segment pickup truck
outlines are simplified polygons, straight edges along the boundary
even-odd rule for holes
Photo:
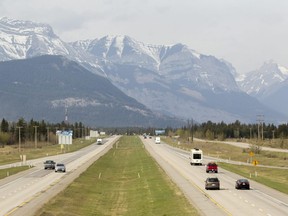
[[[211,172],[219,173],[218,172],[218,165],[214,162],[209,162],[206,166],[206,173]]]
[[[44,169],[55,169],[55,165],[56,163],[52,160],[46,160],[44,163]]]

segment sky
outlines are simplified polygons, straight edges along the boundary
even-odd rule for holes
[[[80,0],[0,0],[0,17],[7,17],[13,19],[26,20],[49,24],[53,29],[55,34],[59,36],[63,41],[68,42],[79,40],[100,38],[109,35],[126,35],[146,44],[161,45],[169,45],[181,43],[202,54],[215,56],[220,59],[224,59],[232,64],[238,73],[245,73],[260,68],[264,62],[272,60],[276,63],[288,68],[288,0]]]

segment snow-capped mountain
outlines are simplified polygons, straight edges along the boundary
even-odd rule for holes
[[[106,77],[116,86],[129,96],[135,99],[154,111],[160,112],[183,119],[193,119],[200,122],[205,121],[224,121],[229,122],[238,120],[247,122],[254,121],[258,114],[263,114],[272,121],[284,117],[264,106],[255,99],[240,90],[234,78],[235,70],[232,65],[224,60],[220,60],[213,56],[202,55],[182,44],[166,45],[157,45],[145,44],[127,36],[108,36],[98,39],[94,39],[65,43],[54,34],[52,28],[48,25],[24,21],[19,21],[6,18],[1,18],[0,23],[0,60],[22,59],[45,54],[54,55],[62,55],[81,64],[93,73]]]
[[[253,99],[240,90],[234,78],[235,70],[232,65],[224,60],[220,60],[212,56],[202,55],[182,44],[177,44],[168,46],[162,45],[146,45],[127,36],[107,36],[97,40],[80,42],[77,43],[85,46],[78,46],[74,49],[83,49],[96,57],[101,68],[105,73],[109,80],[124,92],[153,110],[185,119],[193,118],[197,121],[224,121],[229,122],[237,120],[248,121],[253,118],[254,120],[257,113],[268,112],[257,100]],[[242,104],[246,104],[245,108]]]
[[[264,63],[259,69],[238,77],[237,81],[241,89],[246,92],[250,95],[257,98],[260,101],[266,105],[282,113],[287,114],[288,106],[288,101],[284,99],[288,94],[288,68],[281,66],[271,60]]]
[[[4,17],[5,18],[0,18],[0,35],[1,47],[0,52],[1,60],[23,59],[39,55],[47,54],[66,55],[70,54],[70,47],[63,43],[59,37],[55,35],[52,29],[49,25],[27,21],[15,20]]]
[[[258,70],[252,71],[237,78],[237,81],[241,89],[249,94],[253,96],[261,97],[265,97],[271,93],[271,88],[276,85],[285,81],[288,77],[288,68],[279,65],[271,60],[264,63]]]
[[[117,127],[122,126],[156,126],[161,127],[176,121],[170,117],[157,115],[142,104],[125,94],[109,82],[106,78],[92,73],[74,61],[69,60],[62,56],[43,55],[43,56],[20,60],[15,60],[0,62],[0,101],[2,101],[0,108],[0,117],[3,118],[16,121],[23,116],[26,119],[44,119],[49,122],[59,122],[64,120],[64,112],[68,108],[68,121],[72,123],[75,122],[84,122],[86,125],[95,126]]]

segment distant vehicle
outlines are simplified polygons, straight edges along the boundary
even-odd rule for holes
[[[214,162],[209,162],[206,166],[206,173],[213,172],[218,173],[218,165]]]
[[[44,163],[44,169],[55,169],[55,165],[56,163],[52,160],[46,160]]]
[[[191,149],[190,155],[189,159],[190,157],[190,164],[193,165],[202,165],[203,158],[203,154],[202,150],[195,148],[193,149]]]
[[[215,189],[220,190],[220,182],[218,178],[216,177],[208,177],[205,182],[205,188],[206,190],[211,189]]]
[[[156,137],[155,140],[155,144],[160,144],[161,142],[161,141],[160,137]]]
[[[250,184],[248,180],[246,179],[239,179],[236,181],[235,188],[238,189],[248,189],[249,191],[250,187]]]
[[[60,163],[56,164],[55,168],[55,172],[66,172],[66,169],[64,164]]]
[[[103,144],[103,143],[101,138],[98,138],[96,142],[96,144],[100,145]]]

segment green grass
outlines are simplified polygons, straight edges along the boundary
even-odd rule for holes
[[[223,144],[216,142],[202,142],[194,141],[189,143],[185,140],[180,140],[180,145],[178,145],[178,140],[174,140],[168,137],[166,138],[162,138],[163,141],[175,147],[180,148],[187,150],[194,148],[199,148],[203,151],[204,155],[213,157],[226,160],[233,160],[235,161],[246,162],[251,160],[250,154],[249,156],[250,150],[247,148],[241,148],[227,144]],[[265,151],[261,150],[260,154],[256,154],[253,156],[253,160],[258,160],[259,164],[264,165],[284,167],[288,167],[288,153],[276,152]]]
[[[13,175],[26,170],[29,169],[29,166],[21,166],[19,167],[13,167],[5,169],[0,169],[0,179],[2,179],[11,175]]]
[[[236,173],[247,178],[253,179],[255,181],[277,190],[286,194],[288,194],[288,170],[282,169],[277,169],[261,167],[253,166],[235,165],[224,163],[219,163],[220,166],[226,170]],[[256,171],[257,175],[254,175]]]
[[[135,136],[124,136],[119,141],[118,148],[115,147],[93,164],[77,179],[67,188],[54,198],[39,211],[36,215],[46,216],[51,215],[63,216],[96,215],[125,215],[130,216],[145,215],[172,215],[199,215],[176,186],[167,176],[145,149],[140,139]]]
[[[4,148],[0,148],[0,165],[12,163],[17,162],[21,162],[20,157],[20,155],[26,155],[26,159],[28,160],[35,159],[52,155],[62,154],[66,152],[71,152],[76,151],[91,144],[95,142],[95,139],[88,140],[80,139],[74,139],[72,145],[66,145],[65,148],[61,149],[61,145],[57,144],[51,145],[52,144],[47,145],[47,143],[39,143],[37,148],[34,147],[34,143],[33,145],[27,143],[26,146],[23,143],[20,153],[18,150],[18,145],[12,146],[5,146]]]

